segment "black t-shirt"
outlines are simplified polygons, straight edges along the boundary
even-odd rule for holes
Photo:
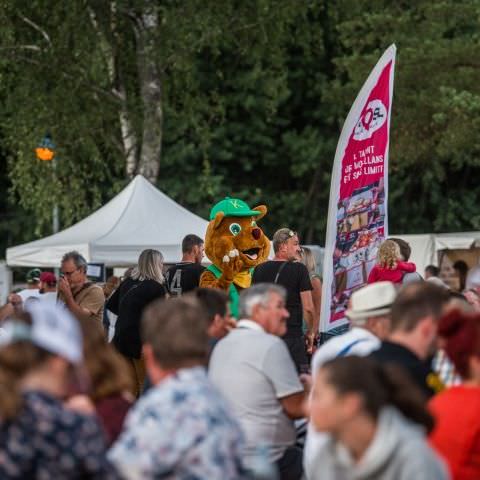
[[[407,348],[399,344],[387,341],[383,341],[379,349],[372,352],[369,356],[382,364],[387,363],[398,365],[406,371],[411,379],[425,394],[427,399],[436,393],[435,388],[439,384],[439,380],[435,373],[432,371],[430,363],[426,361],[422,361],[417,355]]]
[[[300,292],[312,290],[312,287],[308,271],[304,264],[297,262],[268,261],[256,267],[253,274],[252,283],[275,283],[275,279],[282,265],[284,265],[279,275],[276,283],[286,288],[287,292],[287,296],[286,307],[290,315],[287,321],[287,333],[284,337],[295,337],[303,335],[302,327],[303,311]]]
[[[200,264],[189,262],[180,262],[169,268],[165,275],[167,287],[169,292],[172,296],[179,296],[196,288],[199,286],[200,276],[206,268]]]
[[[145,280],[141,281],[128,278],[121,284],[107,301],[106,308],[118,316],[115,326],[115,332],[112,342],[118,351],[127,357],[132,358],[140,358],[141,348],[140,327],[142,314],[145,307],[154,300],[165,297],[166,293],[166,287],[154,280]]]

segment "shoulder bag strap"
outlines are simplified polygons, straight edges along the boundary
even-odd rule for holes
[[[358,339],[345,346],[341,351],[337,353],[336,358],[345,356],[350,352],[353,347],[359,343],[366,341],[365,337],[364,339]]]
[[[286,265],[286,264],[290,262],[284,261],[279,268],[278,272],[277,273],[273,282],[275,284],[279,283],[278,282],[279,277],[282,271]]]

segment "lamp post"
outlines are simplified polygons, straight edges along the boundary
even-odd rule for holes
[[[49,133],[47,133],[43,138],[35,150],[36,156],[38,160],[43,161],[51,162],[54,174],[56,177],[56,168],[57,164],[55,155],[56,153],[54,144]],[[57,233],[59,230],[59,212],[58,205],[56,202],[53,207],[53,216],[52,214],[53,222],[52,220],[53,233]]]

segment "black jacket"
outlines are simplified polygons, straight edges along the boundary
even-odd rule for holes
[[[107,301],[106,308],[118,316],[115,328],[115,332],[112,342],[116,349],[125,356],[131,358],[140,358],[142,344],[140,335],[141,321],[143,310],[150,302],[166,296],[166,291],[165,286],[153,280],[148,280],[140,281],[127,278],[117,289]]]

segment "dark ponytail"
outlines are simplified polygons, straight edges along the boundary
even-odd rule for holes
[[[353,356],[348,356],[335,359],[325,363],[321,368],[327,373],[327,381],[340,395],[350,393],[358,393],[363,397],[364,409],[376,420],[382,408],[389,405],[395,407],[407,418],[414,422],[424,426],[428,432],[433,428],[434,423],[433,418],[425,407],[426,399],[422,392],[410,379],[403,369],[394,365],[383,365],[369,358]]]

